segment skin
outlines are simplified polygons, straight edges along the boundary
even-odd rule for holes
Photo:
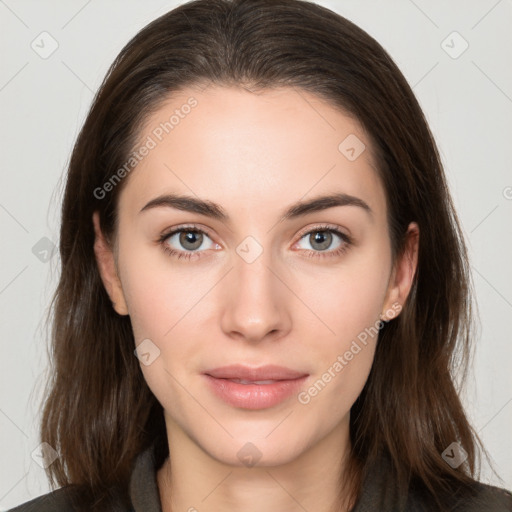
[[[333,510],[344,460],[350,449],[349,428],[350,408],[363,388],[372,365],[377,337],[369,338],[367,345],[306,405],[299,402],[296,395],[271,408],[256,411],[230,406],[208,390],[201,372],[235,362],[253,366],[277,364],[310,374],[302,389],[308,390],[349,347],[361,332],[405,303],[416,267],[419,230],[414,222],[408,227],[406,252],[393,265],[387,224],[385,192],[375,170],[370,141],[359,123],[314,95],[288,87],[256,94],[241,88],[212,86],[202,89],[190,88],[172,96],[149,118],[140,136],[141,142],[192,95],[199,103],[132,171],[119,198],[119,224],[115,247],[109,247],[99,230],[97,213],[93,216],[96,232],[95,252],[104,285],[119,315],[130,315],[136,345],[149,337],[161,353],[150,365],[140,365],[148,385],[163,407],[171,455],[157,475],[163,511],[192,511]],[[164,193],[179,193],[220,203],[230,217],[230,223],[164,206],[139,212],[152,199]],[[338,206],[279,223],[281,213],[294,202],[337,191],[357,196],[370,206],[372,214],[357,206]],[[191,260],[169,256],[156,240],[171,228],[191,224],[208,232]],[[345,242],[334,233],[324,249],[308,233],[325,223],[353,237],[354,243],[338,257],[333,252]],[[366,144],[366,150],[353,162],[338,150],[339,143],[352,133]],[[250,264],[235,251],[248,235],[256,239],[264,251]],[[252,468],[245,465],[236,454],[249,441],[257,447],[262,456]],[[180,252],[194,252],[177,235],[163,242]]]

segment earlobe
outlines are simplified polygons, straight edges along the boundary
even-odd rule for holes
[[[417,265],[419,246],[419,228],[416,222],[412,222],[408,227],[406,235],[406,241],[405,248],[395,266],[392,274],[383,308],[381,319],[385,320],[389,320],[394,317],[398,316],[406,301],[411,289]]]
[[[99,214],[96,210],[93,214],[93,222],[95,234],[94,251],[100,275],[105,288],[109,296],[115,311],[120,315],[128,315],[128,308],[124,296],[121,283],[116,268],[113,251],[101,231],[99,218]]]

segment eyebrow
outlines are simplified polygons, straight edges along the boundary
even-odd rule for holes
[[[198,214],[212,218],[226,223],[230,223],[230,218],[226,211],[220,205],[208,200],[205,200],[190,196],[173,194],[166,194],[157,197],[148,202],[138,213],[161,207],[167,207]],[[293,204],[285,210],[279,221],[295,219],[302,217],[312,213],[322,211],[330,208],[344,206],[353,206],[361,208],[372,217],[373,212],[369,205],[363,200],[357,197],[344,193],[335,193],[327,195],[319,196],[306,201],[299,201]]]

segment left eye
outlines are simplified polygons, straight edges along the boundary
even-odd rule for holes
[[[314,247],[311,249],[306,247],[305,249],[310,250],[322,252],[326,252],[329,248],[333,242],[333,235],[346,242],[347,237],[342,233],[334,229],[330,228],[324,228],[320,229],[318,228],[308,232],[302,236],[301,240],[305,239],[309,243]],[[335,250],[343,244],[339,242],[336,247],[331,247],[332,250]]]

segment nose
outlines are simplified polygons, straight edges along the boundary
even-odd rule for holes
[[[268,339],[275,340],[282,337],[290,330],[291,322],[289,303],[292,298],[292,294],[283,282],[283,277],[279,275],[279,269],[274,265],[265,251],[254,260],[250,262],[242,257],[236,256],[234,266],[224,281],[222,293],[221,327],[226,336],[243,340],[253,344]]]

